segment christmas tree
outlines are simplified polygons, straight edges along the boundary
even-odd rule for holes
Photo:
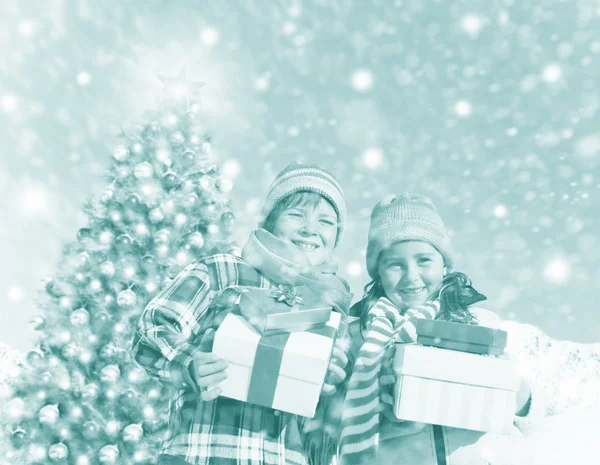
[[[9,422],[5,428],[11,448],[0,455],[0,463],[92,465],[97,464],[150,464],[156,462],[157,450],[167,428],[167,388],[150,378],[131,359],[129,353],[140,313],[151,298],[171,281],[184,266],[208,254],[235,251],[230,232],[234,219],[227,196],[232,184],[220,176],[200,114],[201,108],[197,95],[191,96],[190,83],[181,78],[175,84],[181,98],[163,102],[158,110],[145,116],[139,124],[121,132],[108,173],[108,186],[102,194],[83,205],[89,224],[78,231],[76,240],[65,247],[56,275],[46,281],[39,303],[40,312],[32,323],[40,333],[38,347],[29,353],[22,375],[12,389],[11,398],[3,407]]]

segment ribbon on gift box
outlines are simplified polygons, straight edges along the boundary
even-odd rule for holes
[[[282,333],[274,335],[261,336],[257,349],[254,364],[252,370],[247,398],[247,402],[262,405],[272,405],[276,389],[281,365],[286,344],[290,336],[290,333]],[[323,324],[323,325],[304,331],[306,332],[321,335],[333,339],[337,333],[336,328]]]

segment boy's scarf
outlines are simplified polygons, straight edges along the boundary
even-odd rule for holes
[[[278,284],[298,286],[303,285],[319,296],[321,300],[347,316],[352,296],[347,283],[335,274],[338,268],[337,264],[331,259],[319,266],[312,265],[305,252],[288,242],[283,241],[264,229],[259,229],[252,232],[248,241],[242,250],[242,258],[271,281]],[[329,465],[337,450],[337,439],[322,428],[318,430],[302,434],[304,451],[310,465]],[[317,407],[316,418],[322,418],[327,416],[331,409],[332,397],[326,397],[321,399]],[[338,334],[338,338],[345,338],[345,325]]]
[[[416,342],[416,329],[414,325],[414,319],[434,319],[439,310],[439,302],[435,301],[425,303],[417,307],[408,309],[403,316],[399,309],[387,298],[381,297],[367,313],[365,337],[349,382],[343,412],[340,445],[340,463],[347,464],[375,463],[379,441],[380,414],[377,409],[380,403],[380,389],[379,378],[386,349],[396,342]]]
[[[335,274],[338,268],[337,264],[331,259],[321,265],[313,266],[309,260],[305,252],[291,243],[281,240],[264,229],[258,229],[251,233],[248,241],[242,250],[242,258],[276,284],[299,286],[303,285],[319,296],[323,302],[330,305],[345,316],[347,314],[352,295],[346,282]]]

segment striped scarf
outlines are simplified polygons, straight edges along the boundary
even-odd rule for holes
[[[372,463],[376,460],[379,437],[380,414],[378,408],[380,401],[380,389],[379,378],[386,349],[396,342],[412,343],[416,341],[416,329],[414,323],[415,319],[434,319],[439,310],[439,301],[427,302],[417,307],[409,309],[402,315],[399,309],[383,296],[368,310],[365,337],[349,382],[343,413],[340,447],[340,463],[346,465],[353,464]]]

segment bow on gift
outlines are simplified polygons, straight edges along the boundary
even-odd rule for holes
[[[278,288],[271,292],[269,296],[273,298],[278,302],[283,302],[291,307],[295,305],[295,304],[302,305],[304,304],[304,299],[298,295],[296,290],[294,286],[286,285],[279,285]]]

